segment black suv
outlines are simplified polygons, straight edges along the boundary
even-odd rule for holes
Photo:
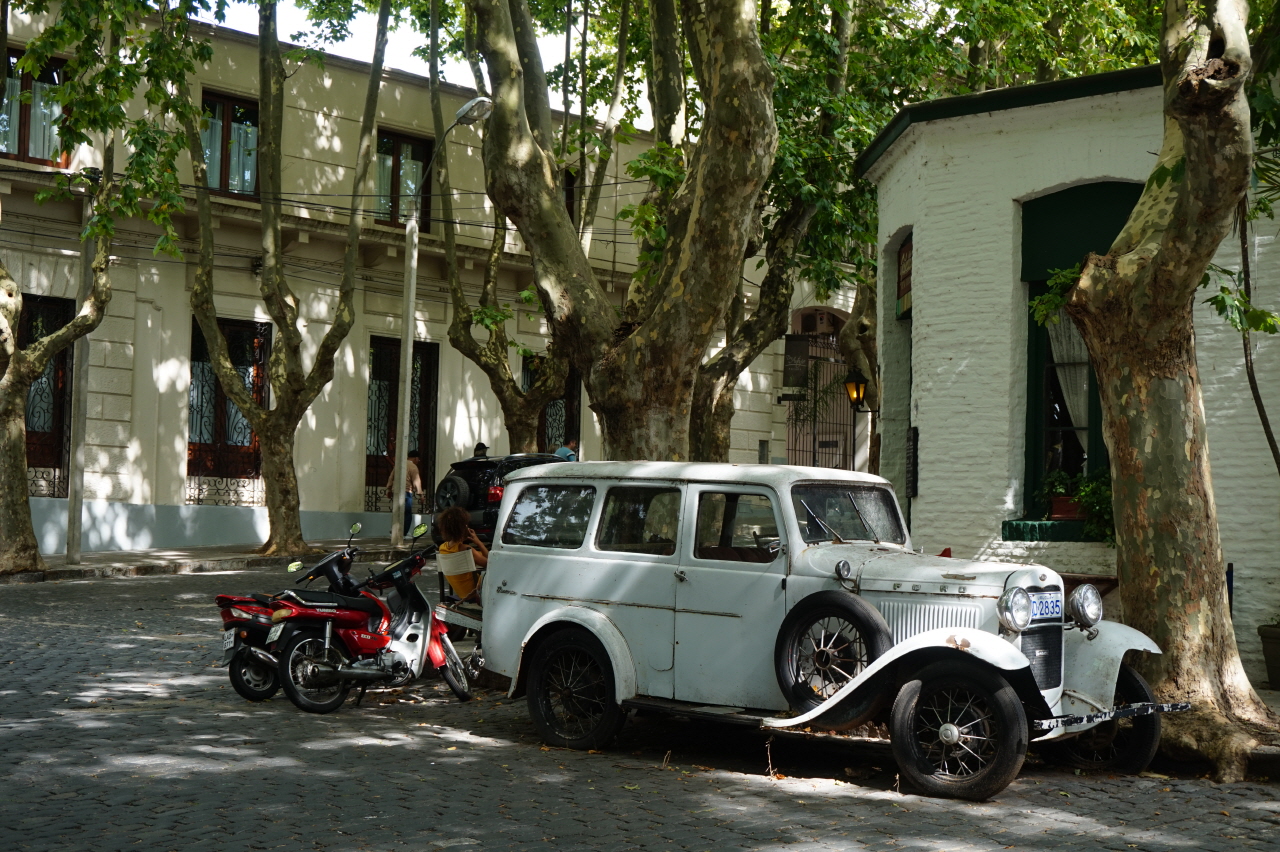
[[[435,492],[435,513],[454,506],[461,506],[469,510],[471,515],[470,525],[476,532],[478,537],[487,544],[492,542],[499,504],[502,498],[505,477],[513,471],[530,466],[567,461],[556,454],[531,453],[494,457],[482,456],[451,463],[450,471],[440,482]],[[444,542],[432,518],[431,535],[436,544]]]

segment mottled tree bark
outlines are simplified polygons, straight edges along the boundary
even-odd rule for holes
[[[1104,437],[1110,452],[1120,590],[1128,622],[1153,638],[1165,653],[1143,660],[1141,665],[1161,700],[1192,702],[1193,712],[1165,716],[1164,748],[1178,755],[1199,755],[1214,762],[1220,779],[1240,779],[1259,731],[1278,722],[1255,695],[1241,667],[1227,600],[1224,566],[1211,478],[1203,402],[1195,355],[1192,310],[1199,282],[1217,248],[1230,231],[1234,209],[1248,187],[1252,152],[1249,109],[1243,88],[1250,72],[1246,3],[1236,0],[1199,5],[1172,0],[1166,4],[1161,60],[1165,83],[1165,127],[1156,172],[1119,237],[1105,256],[1090,255],[1066,307],[1088,345],[1102,400]]]
[[[336,352],[354,324],[353,298],[366,183],[373,155],[373,131],[390,15],[390,0],[380,0],[374,55],[367,86],[353,186],[342,277],[332,323],[318,345],[310,371],[304,368],[298,298],[290,287],[284,270],[282,152],[285,73],[276,21],[276,0],[259,0],[259,194],[261,199],[263,266],[260,276],[260,294],[276,329],[267,368],[274,404],[269,409],[256,403],[232,364],[226,341],[218,325],[213,295],[214,234],[203,147],[195,121],[187,118],[185,128],[196,187],[199,251],[191,300],[193,312],[208,345],[212,367],[226,396],[236,405],[258,436],[263,458],[262,473],[270,527],[269,535],[259,552],[268,555],[301,555],[315,551],[303,539],[300,520],[300,502],[294,456],[295,433],[307,410],[334,376]],[[182,81],[184,97],[191,97]]]
[[[688,459],[689,419],[694,379],[715,325],[736,290],[753,206],[771,165],[776,141],[772,102],[772,76],[759,43],[752,0],[686,0],[682,9],[684,33],[700,47],[690,51],[705,106],[704,120],[685,180],[675,195],[668,223],[669,243],[657,273],[645,321],[619,327],[614,310],[581,249],[576,229],[554,194],[555,161],[548,149],[536,145],[524,99],[548,95],[529,91],[523,81],[524,69],[541,63],[537,56],[517,49],[515,33],[530,24],[519,0],[474,0],[482,49],[497,96],[484,143],[489,195],[519,229],[530,249],[536,286],[557,343],[583,375],[604,435],[604,455],[614,459]]]
[[[76,340],[92,332],[101,323],[111,298],[109,266],[112,241],[108,235],[95,237],[93,261],[82,256],[81,262],[92,262],[92,289],[69,324],[19,350],[16,342],[23,307],[20,286],[0,263],[0,575],[25,571],[41,570],[45,567],[33,529],[27,483],[26,426],[26,401],[32,382],[41,376],[52,358]],[[115,135],[109,132],[104,149],[103,174],[95,192],[94,204],[95,214],[105,207],[105,201],[115,190],[113,182]],[[86,363],[76,369],[89,369]]]

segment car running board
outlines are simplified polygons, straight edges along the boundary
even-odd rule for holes
[[[748,709],[717,705],[700,705],[689,702],[647,697],[638,697],[622,701],[622,707],[629,709],[641,709],[671,715],[679,715],[695,719],[710,720],[759,728],[763,720],[776,711]]]

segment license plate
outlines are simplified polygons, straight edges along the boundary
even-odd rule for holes
[[[222,637],[222,647],[224,651],[232,648],[235,643],[235,629],[224,631]]]
[[[1052,618],[1060,619],[1063,611],[1062,596],[1057,593],[1049,592],[1047,593],[1033,593],[1029,594],[1031,601],[1031,616],[1033,620]]]
[[[269,644],[277,640],[282,632],[284,627],[284,624],[276,624],[268,634],[266,641]]]

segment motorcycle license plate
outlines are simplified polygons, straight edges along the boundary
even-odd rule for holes
[[[276,624],[268,634],[266,641],[269,644],[277,640],[282,632],[284,627],[284,624]]]
[[[230,630],[224,630],[222,637],[222,647],[224,651],[232,648],[235,643],[235,629]]]
[[[1061,619],[1063,610],[1062,597],[1059,593],[1048,592],[1046,593],[1030,593],[1032,621],[1047,618]]]

